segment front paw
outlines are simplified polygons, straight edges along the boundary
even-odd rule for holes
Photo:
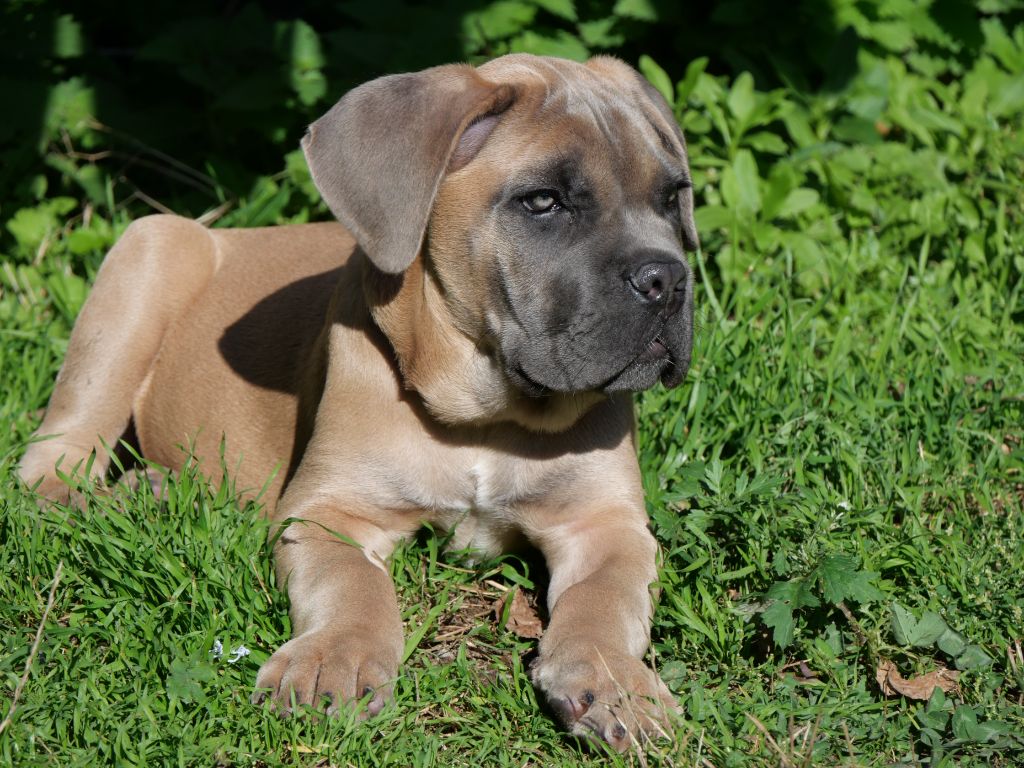
[[[584,738],[603,740],[621,753],[635,740],[641,741],[670,734],[670,715],[680,712],[680,708],[665,685],[656,674],[641,661],[627,654],[597,647],[580,645],[568,650],[559,649],[549,655],[542,654],[533,669],[533,682],[543,693],[570,733]]]
[[[397,675],[399,660],[395,654],[386,650],[393,645],[368,633],[320,631],[300,635],[287,642],[262,665],[258,674],[252,702],[257,705],[269,698],[275,711],[286,714],[301,706],[318,707],[323,699],[329,700],[327,715],[335,715],[343,706],[362,700],[367,702],[361,716],[378,714],[392,697],[392,684]]]

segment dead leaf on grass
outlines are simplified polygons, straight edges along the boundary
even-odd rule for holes
[[[903,695],[908,698],[925,701],[930,698],[935,688],[939,688],[945,693],[950,693],[956,690],[960,672],[942,667],[923,675],[906,679],[901,675],[893,662],[882,658],[876,670],[876,679],[884,695],[889,696]]]
[[[511,603],[508,607],[508,617],[506,628],[518,637],[536,639],[541,637],[543,631],[541,622],[535,609],[530,605],[524,592],[519,589],[512,589],[495,603],[494,612],[499,622],[511,597]]]

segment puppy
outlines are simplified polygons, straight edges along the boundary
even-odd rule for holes
[[[582,63],[513,54],[478,67],[455,65],[381,78],[354,89],[312,126],[302,142],[314,180],[338,222],[247,230],[208,230],[186,219],[158,215],[134,222],[106,258],[75,328],[43,423],[19,466],[21,477],[51,500],[79,501],[56,475],[95,455],[90,471],[98,478],[109,469],[106,450],[133,425],[143,456],[173,469],[182,466],[188,444],[203,468],[218,469],[221,445],[238,486],[261,496],[278,528],[275,565],[291,599],[293,636],[262,666],[256,686],[281,709],[329,702],[329,712],[361,698],[375,714],[390,697],[403,649],[402,621],[386,562],[395,545],[426,523],[452,531],[453,546],[493,555],[528,542],[541,550],[550,571],[549,621],[532,674],[534,681],[571,732],[626,748],[640,734],[659,730],[675,704],[667,688],[641,660],[649,644],[656,545],[648,529],[635,446],[632,392],[683,381],[692,351],[693,277],[683,252],[698,245],[685,141],[667,104],[633,69],[610,57]]]

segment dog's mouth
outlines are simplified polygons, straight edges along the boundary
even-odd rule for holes
[[[600,390],[607,393],[622,391],[644,391],[660,380],[666,387],[673,387],[681,381],[683,374],[675,352],[660,332],[645,347],[638,355],[621,370],[604,383]]]
[[[549,385],[531,375],[523,364],[506,365],[506,372],[515,387],[526,396],[532,398],[543,398],[553,394],[585,390],[601,392],[608,394],[620,391],[641,391],[649,388],[659,381],[668,387],[677,386],[685,374],[685,365],[679,366],[677,353],[660,331],[643,348],[637,355],[618,371],[603,381],[594,385],[579,388]]]
[[[668,347],[659,334],[648,344],[645,350],[640,353],[631,365],[636,363],[653,361],[663,358],[671,358],[672,356]]]

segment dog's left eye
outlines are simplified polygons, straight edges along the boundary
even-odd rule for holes
[[[552,190],[543,190],[531,193],[521,198],[522,204],[530,213],[537,214],[541,214],[550,212],[561,209],[562,205],[556,192]]]

